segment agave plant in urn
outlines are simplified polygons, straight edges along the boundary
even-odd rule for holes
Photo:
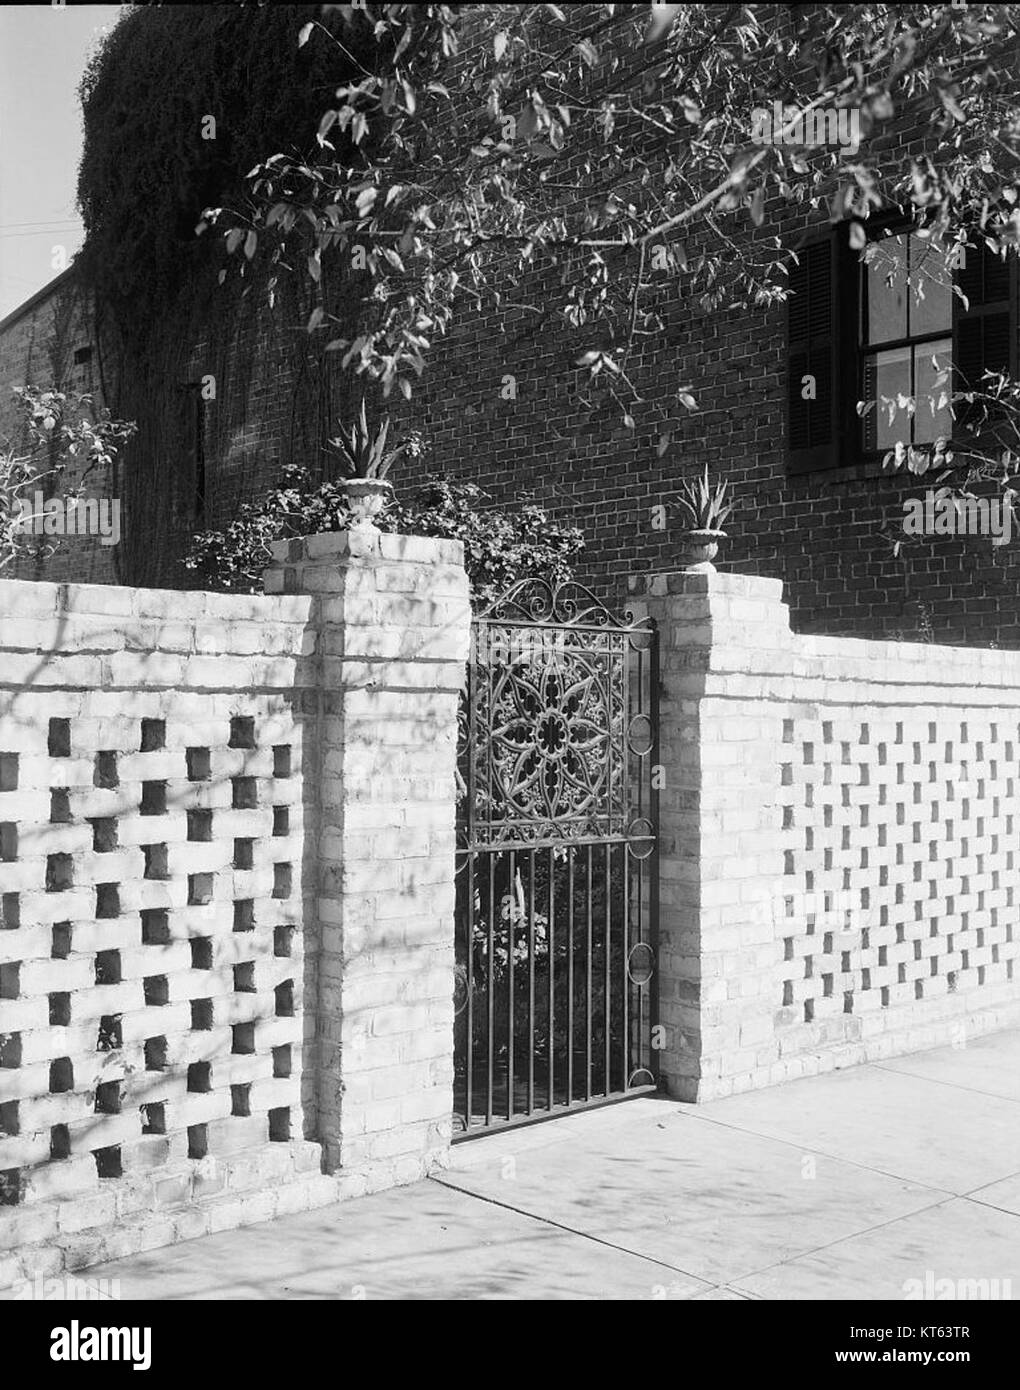
[[[727,500],[728,484],[724,481],[711,486],[706,464],[702,477],[694,481],[688,480],[682,483],[677,503],[684,517],[691,524],[684,532],[684,568],[690,572],[714,572],[715,567],[712,562],[718,552],[719,542],[727,537],[722,525],[733,510],[733,503]]]
[[[387,476],[394,464],[408,450],[408,441],[387,449],[391,425],[389,417],[384,419],[374,434],[368,424],[364,397],[358,415],[349,430],[341,424],[339,435],[328,442],[339,454],[348,472],[345,489],[348,505],[358,526],[373,526],[375,518],[392,499],[393,487]]]

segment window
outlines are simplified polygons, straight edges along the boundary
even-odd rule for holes
[[[953,390],[977,386],[986,370],[1016,371],[1016,268],[982,246],[968,249],[953,275],[960,294],[954,293],[943,254],[903,225],[891,229],[880,225],[863,255],[850,249],[845,226],[798,251],[799,264],[791,267],[787,317],[788,402],[787,447],[791,473],[848,465],[882,455],[896,440],[922,445],[957,432],[965,421],[959,410],[954,422],[947,405],[939,406],[934,383],[940,371],[951,369]],[[912,416],[897,403],[908,396],[916,402]],[[876,402],[861,418],[857,411],[857,401]]]
[[[934,398],[936,377],[952,367],[952,286],[943,255],[918,236],[905,232],[869,244],[861,276],[862,301],[861,312],[862,400],[873,403],[863,419],[863,444],[865,451],[886,450],[900,440],[912,444],[931,444],[940,436],[951,437],[954,423],[948,405]],[[910,416],[903,405],[908,397],[915,401],[915,412]]]

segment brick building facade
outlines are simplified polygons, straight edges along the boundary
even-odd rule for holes
[[[521,307],[484,317],[465,307],[449,337],[440,341],[410,409],[430,446],[429,471],[481,484],[500,507],[532,499],[583,531],[588,548],[578,574],[603,596],[623,601],[628,572],[661,569],[679,556],[681,523],[669,506],[680,482],[703,469],[732,482],[737,504],[719,562],[727,569],[782,578],[796,630],[1011,646],[1019,642],[1017,547],[992,545],[987,537],[928,536],[894,554],[905,499],[924,492],[926,480],[883,472],[884,431],[857,419],[856,400],[897,380],[898,364],[919,373],[926,353],[940,351],[975,376],[985,366],[1014,367],[1018,335],[1014,266],[977,260],[960,272],[970,303],[966,313],[945,285],[931,297],[924,323],[909,324],[911,294],[899,293],[900,328],[871,323],[866,296],[878,283],[823,213],[776,201],[756,231],[744,211],[732,216],[735,239],[776,235],[801,254],[788,303],[757,309],[704,308],[675,272],[663,272],[659,303],[667,331],[638,341],[627,369],[644,403],[631,430],[612,401],[593,407],[581,398],[588,374],[574,363],[587,343],[535,324],[535,314]],[[276,480],[284,463],[321,467],[323,443],[335,426],[339,388],[322,356],[310,351],[299,316],[248,299],[243,314],[223,310],[214,332],[207,326],[182,348],[182,380],[167,384],[181,396],[180,424],[141,443],[155,485],[141,490],[130,517],[132,562],[121,561],[121,582],[187,585],[179,559],[192,529],[229,522],[239,504]],[[0,329],[0,358],[6,383],[20,375],[23,352],[13,335],[27,319],[14,314]],[[889,124],[873,151],[922,153],[926,142],[918,128]],[[805,407],[795,390],[808,367],[819,383],[816,403]],[[201,402],[196,387],[209,372],[218,380],[218,399]],[[886,220],[880,228],[907,254],[907,230]],[[677,407],[676,388],[688,383],[699,409]],[[112,409],[125,414],[123,377],[110,390]],[[133,368],[128,359],[109,371],[111,383]],[[686,245],[692,261],[700,250],[696,231]]]

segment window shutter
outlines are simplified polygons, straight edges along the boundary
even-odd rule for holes
[[[967,247],[964,265],[957,271],[957,285],[967,300],[966,306],[956,295],[954,306],[954,364],[957,390],[980,390],[985,371],[1016,372],[1015,259],[1012,255],[1003,261],[982,244],[979,248]],[[963,404],[957,411],[957,423],[964,426],[980,412]]]
[[[789,472],[794,473],[852,464],[860,460],[861,430],[856,408],[860,392],[860,362],[858,345],[860,278],[859,254],[850,248],[846,224],[842,224],[825,238],[808,244],[798,252],[799,264],[790,268],[790,292],[787,302],[787,360],[788,382],[787,443]],[[805,376],[813,379],[815,400],[804,400]]]

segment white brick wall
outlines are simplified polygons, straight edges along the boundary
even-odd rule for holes
[[[698,1101],[832,1067],[949,1041],[1020,1020],[1019,930],[1020,850],[1015,847],[1020,811],[1020,653],[792,635],[778,582],[718,573],[651,576],[633,583],[638,612],[649,611],[660,624],[662,661],[661,746],[667,781],[661,796],[661,1014],[666,1034],[662,1069],[672,1093]]]
[[[84,1264],[412,1179],[443,1160],[450,1132],[453,968],[453,825],[456,710],[471,617],[458,544],[377,535],[322,536],[286,547],[286,567],[269,573],[266,598],[0,581],[0,1123],[0,1251],[10,1251],[0,1283]]]

